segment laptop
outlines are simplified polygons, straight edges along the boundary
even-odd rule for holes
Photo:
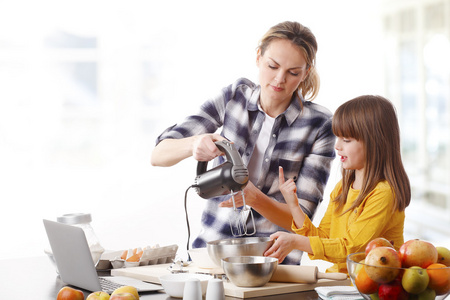
[[[162,286],[129,277],[119,276],[98,276],[90,251],[85,234],[82,228],[43,219],[44,224],[56,264],[62,281],[67,284],[93,292],[98,291],[104,291],[110,294],[118,287],[126,285],[134,286],[140,292],[150,292],[163,290]]]

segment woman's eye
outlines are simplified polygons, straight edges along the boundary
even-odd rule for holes
[[[278,68],[279,67],[274,65],[268,64],[268,66],[270,69],[277,70]],[[290,71],[289,70],[289,74],[291,74],[293,76],[299,76],[299,73],[294,72]]]

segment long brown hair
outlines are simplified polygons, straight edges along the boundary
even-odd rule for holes
[[[400,144],[400,131],[396,114],[395,108],[390,101],[380,96],[364,95],[346,102],[339,107],[334,114],[332,121],[332,129],[334,134],[339,137],[353,138],[363,143],[365,151],[365,172],[361,190],[359,195],[355,202],[349,210],[352,210],[361,204],[364,199],[376,186],[381,181],[386,180],[392,189],[394,194],[394,207],[402,212],[410,204],[411,192],[410,183],[402,162]],[[337,210],[340,210],[345,204],[348,192],[355,178],[355,170],[346,170],[342,168],[342,191],[335,200],[338,203]]]
[[[316,39],[310,29],[297,22],[285,21],[270,28],[262,38],[257,49],[264,55],[265,51],[273,40],[280,39],[288,40],[298,47],[303,54],[307,63],[307,69],[309,69],[307,76],[300,84],[297,89],[297,92],[301,94],[305,100],[308,93],[309,95],[308,99],[312,101],[317,95],[319,90],[320,84],[319,76],[315,68],[315,60],[318,47]]]

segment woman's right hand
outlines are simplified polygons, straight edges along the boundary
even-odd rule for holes
[[[192,154],[194,158],[198,161],[209,161],[223,154],[222,152],[215,144],[216,141],[227,140],[220,135],[216,134],[203,134],[201,135],[195,136],[192,146]]]
[[[151,160],[151,164],[154,166],[160,166],[165,167],[172,166],[189,157],[193,156],[198,161],[209,161],[223,153],[221,152],[214,143],[216,141],[224,140],[225,138],[217,134],[204,134],[178,139],[170,139],[170,138],[162,140],[155,148],[152,153]]]

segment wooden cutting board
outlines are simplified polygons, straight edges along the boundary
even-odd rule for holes
[[[339,281],[324,279],[320,279],[315,284],[291,283],[269,282],[262,287],[238,287],[228,281],[224,281],[225,295],[231,297],[244,298],[242,299],[257,297],[305,291],[309,291],[319,286],[350,285],[350,280]],[[154,265],[131,268],[123,268],[111,270],[111,276],[126,276],[153,283],[160,284],[159,277],[170,273],[168,267],[172,264],[161,264],[157,265]],[[197,267],[193,264],[184,268],[191,273],[199,272],[202,273],[217,273],[217,269],[206,269]]]

